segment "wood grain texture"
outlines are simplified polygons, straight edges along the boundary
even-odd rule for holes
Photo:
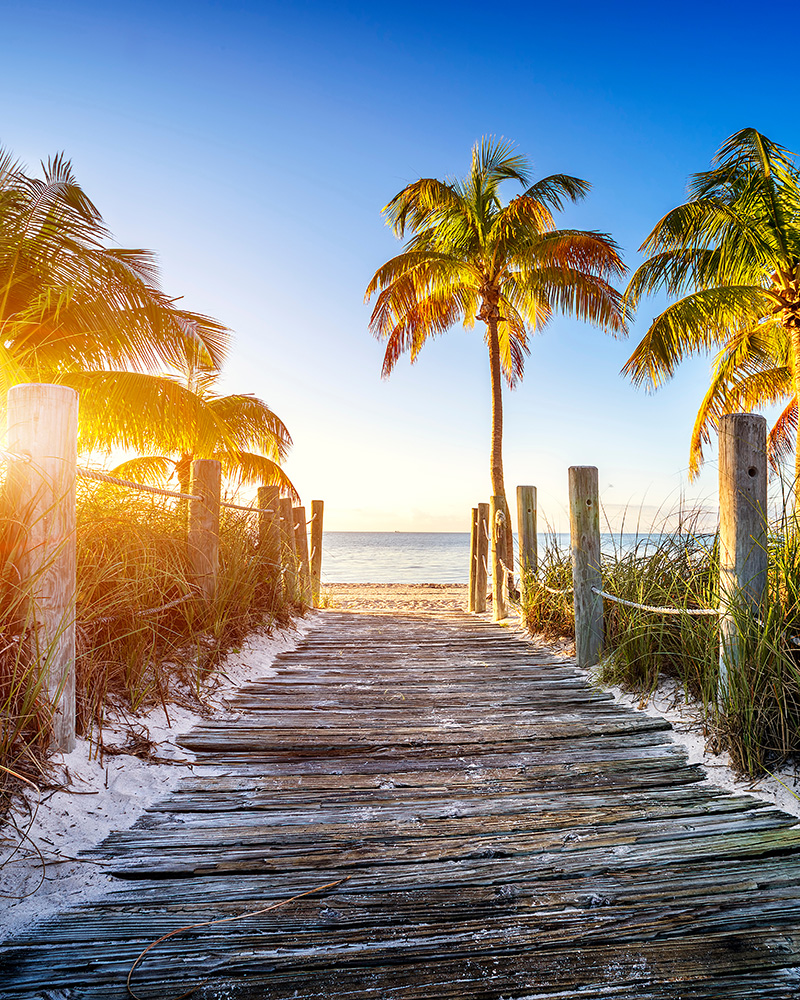
[[[313,607],[318,607],[320,603],[322,569],[324,501],[313,500],[311,506],[311,545],[310,564]]]
[[[720,600],[723,608],[738,604],[758,615],[766,593],[768,563],[767,538],[767,426],[765,417],[755,414],[722,414],[719,426],[720,568]],[[721,646],[719,692],[721,700],[725,700],[728,687],[727,677],[729,668],[739,663],[741,657],[739,631],[733,614],[727,613],[720,618],[720,642]]]
[[[572,561],[576,659],[579,666],[588,667],[598,664],[603,642],[603,599],[594,593],[592,588],[602,589],[602,581],[600,565],[601,556],[599,510],[598,471],[597,467],[569,467],[570,532]]]
[[[0,957],[0,997],[64,996],[70,1000],[123,1000],[127,971],[140,951],[159,936],[191,923],[243,914],[348,875],[350,880],[320,897],[311,896],[258,917],[184,932],[155,947],[135,974],[133,987],[141,997],[168,1000],[206,979],[195,995],[203,1000],[325,999],[384,1000],[571,998],[661,1000],[790,1000],[800,985],[800,837],[793,818],[748,796],[733,796],[711,786],[672,741],[668,723],[616,705],[610,696],[587,687],[570,660],[560,659],[504,628],[459,611],[448,615],[373,615],[325,611],[295,651],[279,656],[276,675],[243,689],[227,717],[203,724],[183,740],[199,760],[171,798],[152,807],[133,829],[113,835],[95,853],[119,878],[119,890],[100,902],[73,909],[12,943]]]
[[[39,664],[44,690],[51,709],[52,743],[55,748],[69,753],[75,746],[76,475],[77,453],[78,393],[68,387],[38,383],[13,386],[7,394],[8,446],[11,452],[30,459],[10,462],[7,486],[10,508],[16,512],[21,533],[16,566],[21,584],[29,591],[29,620],[35,626],[28,631],[30,657]],[[5,537],[6,559],[13,550],[10,530]]]
[[[221,464],[219,460],[205,459],[195,459],[191,466],[191,493],[199,496],[203,499],[189,501],[188,551],[192,580],[207,600],[212,601],[216,591],[219,557],[219,535],[221,476]]]

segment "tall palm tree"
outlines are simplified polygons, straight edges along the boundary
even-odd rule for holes
[[[173,433],[171,421],[161,424],[157,421],[144,433],[130,433],[124,444],[146,454],[123,463],[112,471],[118,475],[134,475],[146,481],[160,481],[174,474],[182,492],[189,492],[191,463],[194,459],[207,458],[220,460],[225,475],[243,484],[258,485],[275,485],[296,500],[300,500],[297,491],[279,463],[286,458],[292,439],[286,426],[264,401],[251,395],[238,394],[222,396],[213,391],[220,371],[204,362],[202,352],[188,349],[174,378],[135,374],[137,382],[167,383],[166,387],[156,383],[151,390],[152,395],[170,396],[172,386],[175,390],[174,402],[188,401],[190,405],[183,407],[182,428],[179,437]],[[92,441],[84,434],[82,445],[100,445],[99,435]],[[124,412],[120,419],[120,431],[137,424],[127,422]],[[130,399],[149,391],[131,392]]]
[[[629,307],[636,308],[642,296],[662,289],[677,299],[654,319],[622,371],[635,383],[656,388],[673,375],[680,361],[691,355],[716,350],[711,385],[701,405],[692,436],[690,462],[692,475],[700,469],[703,448],[722,413],[783,401],[786,405],[770,435],[773,462],[790,450],[790,439],[795,436],[795,476],[800,487],[800,442],[797,438],[797,403],[800,392],[800,184],[791,152],[750,127],[726,139],[712,162],[712,169],[692,176],[689,201],[671,211],[655,227],[640,249],[650,255],[634,274],[626,294]]]
[[[152,252],[108,247],[110,237],[99,212],[76,181],[69,161],[61,154],[43,164],[43,178],[30,178],[8,153],[0,150],[0,391],[20,381],[48,381],[71,385],[82,392],[81,423],[105,431],[105,444],[121,443],[110,432],[120,414],[127,411],[129,432],[192,408],[191,398],[177,400],[174,388],[166,395],[130,395],[147,387],[145,381],[136,382],[128,368],[149,373],[180,361],[188,349],[200,351],[211,366],[221,364],[229,336],[225,327],[213,319],[181,309],[157,287],[157,272]],[[181,437],[182,428],[179,420],[172,419],[174,436]]]
[[[443,333],[458,322],[471,329],[476,319],[483,321],[489,357],[492,423],[490,473],[492,493],[505,503],[502,451],[503,416],[502,379],[512,389],[522,377],[529,335],[545,327],[555,311],[578,316],[618,335],[626,332],[620,294],[609,281],[626,273],[615,244],[608,235],[578,230],[556,229],[552,212],[584,197],[590,186],[587,182],[565,174],[551,175],[531,184],[527,161],[507,142],[484,138],[473,147],[471,169],[463,180],[419,179],[402,189],[383,210],[397,238],[411,234],[404,251],[379,268],[367,287],[366,300],[378,293],[369,328],[386,343],[382,374],[386,378],[404,352],[415,362],[426,341]],[[504,206],[498,188],[507,180],[519,182],[525,190]]]

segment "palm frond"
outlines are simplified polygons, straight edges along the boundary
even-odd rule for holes
[[[719,347],[737,330],[752,329],[769,309],[770,303],[764,290],[756,287],[738,286],[707,289],[685,297],[667,308],[653,322],[648,331],[624,366],[623,371],[636,385],[646,383],[654,388],[671,378],[680,362],[688,356]]]
[[[567,201],[574,203],[583,199],[588,194],[592,184],[579,178],[565,174],[554,174],[539,180],[528,188],[525,192],[525,196],[533,199],[543,205],[548,205],[556,211],[561,211]]]

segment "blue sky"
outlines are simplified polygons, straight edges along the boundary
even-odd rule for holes
[[[703,169],[726,136],[749,124],[792,149],[800,148],[794,61],[774,48],[781,32],[797,19],[788,2],[761,9],[737,3],[648,5],[412,3],[71,3],[3,4],[1,142],[30,166],[63,149],[120,244],[158,250],[165,290],[228,324],[236,335],[224,382],[227,391],[251,392],[267,400],[289,426],[296,443],[287,468],[306,500],[324,498],[329,529],[467,530],[470,506],[488,498],[489,405],[487,356],[479,332],[457,329],[426,347],[415,367],[402,361],[389,381],[380,381],[381,346],[368,333],[363,291],[376,268],[401,248],[383,224],[379,209],[404,185],[420,176],[452,177],[467,170],[470,146],[484,134],[507,137],[530,158],[536,176],[564,171],[592,182],[590,197],[562,216],[562,224],[611,232],[634,267],[637,248],[660,216],[683,199],[688,174]],[[653,397],[631,387],[618,373],[660,303],[645,302],[628,344],[559,316],[534,340],[523,386],[506,397],[506,485],[537,484],[545,515],[557,528],[564,525],[568,465],[596,464],[608,512],[675,505],[681,492],[714,501],[717,471],[712,458],[698,484],[686,485],[688,436],[707,381],[708,360],[693,361]]]

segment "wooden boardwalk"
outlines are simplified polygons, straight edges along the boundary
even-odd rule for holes
[[[184,740],[202,762],[171,798],[152,808],[132,830],[112,836],[99,851],[124,879],[115,895],[52,919],[10,946],[0,960],[0,997],[123,1000],[128,969],[146,944],[178,927],[251,911],[348,875],[349,882],[265,914],[184,932],[155,947],[134,975],[133,990],[144,1000],[171,1000],[207,978],[193,996],[207,1000],[285,1000],[433,1000],[437,998],[613,1000],[698,1000],[795,1000],[800,994],[800,833],[793,818],[755,800],[714,790],[670,741],[665,723],[621,707],[584,685],[571,666],[510,633],[468,615],[410,616],[327,612],[296,650],[279,657],[279,677],[245,688],[230,719],[202,726]]]

